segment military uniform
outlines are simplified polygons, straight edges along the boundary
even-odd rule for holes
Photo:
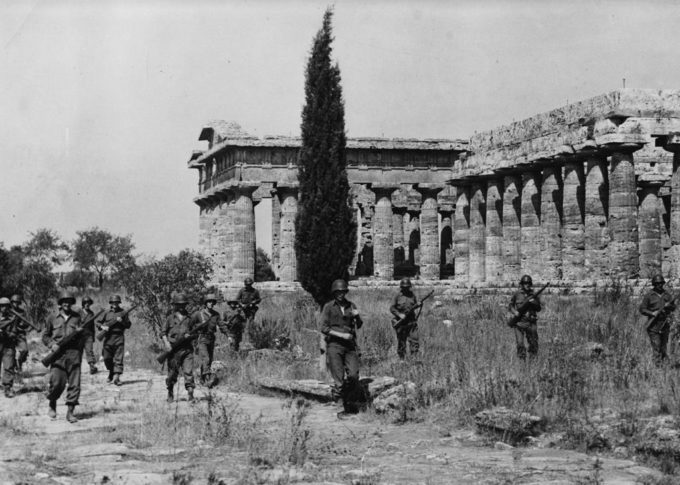
[[[532,297],[534,297],[532,301],[528,303],[528,309],[516,324],[514,328],[517,350],[517,354],[523,361],[526,357],[527,350],[524,343],[525,337],[528,344],[528,352],[531,357],[535,356],[538,352],[537,312],[541,311],[541,306],[540,299],[534,296],[534,292],[532,288],[522,289],[513,294],[510,301],[509,308],[516,311]]]
[[[193,373],[194,368],[193,347],[192,342],[190,341],[185,343],[182,347],[176,350],[168,360],[168,374],[166,380],[169,400],[173,395],[173,388],[178,379],[180,370],[183,372],[185,387],[192,398],[195,385]],[[163,332],[171,346],[184,336],[190,332],[193,327],[192,318],[184,313],[175,311],[167,318]]]
[[[246,322],[245,323],[246,327],[251,325],[254,320],[255,315],[258,309],[256,305],[261,301],[260,294],[258,290],[252,287],[252,282],[239,290],[236,300],[240,302],[244,308],[243,312],[245,317]],[[249,278],[245,281],[251,281]]]
[[[394,326],[400,319],[400,314],[407,316],[407,320],[402,323],[399,328],[395,328],[398,343],[397,352],[400,358],[404,358],[406,353],[407,341],[409,346],[411,355],[419,352],[419,338],[417,325],[415,325],[415,315],[409,313],[417,304],[417,297],[411,292],[408,294],[401,292],[394,297],[390,307],[390,311],[395,318],[392,322]]]
[[[12,389],[14,381],[16,365],[15,358],[15,345],[17,332],[16,317],[8,313],[4,314],[0,314],[0,362],[2,366],[2,383],[6,397],[13,397],[14,394]]]
[[[665,290],[661,288],[661,292],[653,290],[646,294],[639,307],[639,311],[646,316],[653,316],[656,312],[660,312],[651,326],[647,330],[652,348],[655,362],[658,367],[667,357],[667,349],[668,341],[672,319],[671,313],[676,307],[673,301],[673,297]],[[660,311],[667,305],[666,310]]]
[[[95,334],[94,323],[92,322],[83,330],[83,335],[84,355],[93,375],[97,371],[96,362],[97,362],[94,351],[94,344]],[[90,308],[81,310],[81,319],[83,322],[93,316],[94,312]]]
[[[109,327],[103,342],[102,351],[102,355],[106,369],[109,371],[109,380],[114,379],[123,373],[124,365],[125,331],[131,327],[131,322],[127,316],[122,316],[124,311],[121,307],[116,310],[107,310],[100,318],[97,323],[99,330],[103,326]],[[122,317],[122,322],[117,321],[119,317]]]
[[[229,336],[231,347],[233,351],[238,351],[241,343],[245,327],[246,319],[244,312],[239,307],[230,311],[226,311],[223,316],[223,320],[225,322],[225,327]]]
[[[213,359],[217,328],[219,327],[224,334],[228,331],[223,325],[218,312],[212,309],[206,307],[197,311],[191,316],[192,328],[207,323],[206,327],[198,333],[195,343],[196,356],[202,382],[207,384],[210,388],[214,385],[214,381],[211,370],[211,366]]]
[[[21,372],[23,364],[27,361],[29,352],[28,347],[27,335],[31,327],[18,317],[14,316],[15,320],[15,331],[16,335],[15,342],[16,368],[17,372]],[[17,306],[13,306],[13,310],[25,318],[25,311],[21,308]]]
[[[62,394],[65,388],[67,389],[66,404],[73,407],[78,404],[81,388],[81,364],[84,339],[79,338],[69,344],[63,351],[58,359],[51,364],[49,387],[47,397],[50,402],[51,409],[56,405],[56,401]],[[64,337],[77,330],[81,324],[80,315],[72,311],[60,312],[48,318],[46,326],[42,336],[42,342],[49,348],[61,342]]]

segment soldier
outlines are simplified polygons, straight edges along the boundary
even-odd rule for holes
[[[527,307],[525,311],[514,327],[517,349],[517,355],[521,360],[525,360],[527,351],[524,343],[525,337],[528,344],[528,352],[531,357],[536,357],[538,350],[537,312],[541,311],[541,306],[540,299],[534,294],[532,278],[528,275],[523,275],[520,281],[520,290],[514,293],[509,304],[509,309],[513,316],[518,317],[520,313],[519,309],[526,303]]]
[[[94,342],[95,334],[94,325],[88,325],[88,328],[85,329],[83,333],[84,337],[84,354],[90,369],[90,374],[95,374],[99,371],[96,365],[96,360],[94,350]],[[82,309],[81,314],[81,320],[84,321],[92,317],[95,313],[90,309],[94,301],[87,295],[81,298],[81,305]]]
[[[103,341],[102,355],[106,369],[109,371],[107,382],[119,386],[121,385],[120,376],[123,372],[124,362],[124,358],[125,330],[131,328],[131,323],[121,306],[121,296],[114,295],[109,298],[110,309],[103,314],[97,322],[98,327],[100,331],[107,331]]]
[[[21,379],[22,367],[28,358],[28,349],[27,334],[31,327],[27,324],[17,317],[15,322],[16,336],[15,344],[16,360],[16,370],[15,377],[19,382]],[[25,311],[22,307],[22,297],[17,294],[13,294],[10,299],[11,303],[11,309],[15,312],[25,317]]]
[[[17,318],[10,313],[11,303],[9,299],[4,297],[0,299],[0,351],[2,370],[2,384],[4,388],[4,393],[7,398],[13,398],[15,394],[13,387],[14,378],[16,366],[15,357],[15,346],[17,331]]]
[[[51,364],[49,387],[47,397],[49,401],[49,416],[54,419],[56,415],[56,403],[66,387],[67,421],[73,423],[77,421],[73,411],[78,403],[81,387],[81,366],[83,346],[83,339],[79,338],[67,345],[58,359]],[[71,293],[64,292],[59,296],[58,301],[59,308],[57,313],[48,318],[42,337],[43,343],[52,350],[57,350],[61,341],[67,336],[79,328],[81,321],[80,315],[71,309],[76,300]]]
[[[195,345],[200,373],[201,383],[211,389],[217,382],[217,378],[211,371],[211,366],[213,358],[216,337],[216,333],[218,326],[223,333],[227,334],[227,330],[224,326],[219,314],[214,308],[217,301],[217,296],[211,293],[204,296],[203,301],[205,307],[195,312],[192,316],[192,327],[194,328],[198,325],[207,324],[205,328],[198,333],[198,337],[195,341]]]
[[[346,280],[338,279],[333,282],[331,288],[333,299],[324,305],[321,315],[321,333],[325,335],[327,365],[333,379],[332,392],[333,399],[337,401],[343,388],[353,389],[358,387],[359,379],[359,363],[357,350],[356,331],[362,326],[363,322],[355,305],[344,297],[348,291],[348,286]],[[343,413],[339,413],[338,417],[342,417]]]
[[[192,342],[188,341],[183,347],[176,350],[168,360],[168,374],[166,380],[166,384],[168,392],[167,400],[170,404],[174,399],[174,386],[178,379],[180,369],[183,371],[185,387],[188,393],[188,401],[193,402],[194,381],[193,372],[194,367]],[[168,317],[163,332],[163,340],[167,350],[171,350],[173,344],[181,338],[190,334],[192,327],[192,319],[188,314],[186,307],[188,301],[186,296],[182,293],[175,293],[173,297],[173,311]]]
[[[415,316],[412,311],[417,305],[417,299],[412,290],[412,285],[409,278],[403,278],[400,282],[400,292],[394,298],[389,310],[395,318],[392,323],[397,335],[398,344],[397,351],[399,358],[404,359],[406,352],[407,341],[408,342],[411,356],[417,354],[419,350],[418,328],[415,324]]]
[[[650,342],[653,352],[654,361],[657,366],[661,366],[664,360],[667,359],[667,347],[670,330],[672,312],[676,309],[675,300],[664,288],[665,281],[662,275],[654,275],[651,281],[652,285],[652,290],[645,295],[639,307],[641,313],[649,318],[646,329],[649,336]]]
[[[246,321],[245,323],[246,328],[251,325],[254,320],[255,315],[258,309],[257,305],[261,302],[261,299],[259,291],[253,287],[253,278],[247,277],[244,281],[244,287],[239,290],[236,300],[241,304]]]

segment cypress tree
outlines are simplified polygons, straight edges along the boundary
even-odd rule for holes
[[[346,170],[346,139],[344,121],[344,105],[340,82],[341,76],[337,63],[332,64],[331,57],[332,29],[331,24],[332,10],[328,9],[324,15],[322,27],[316,35],[306,70],[305,94],[306,98],[302,113],[301,135],[302,141],[298,163],[299,196],[298,211],[295,223],[296,233],[295,247],[299,280],[303,288],[321,305],[330,298],[330,287],[333,280],[348,277],[348,268],[355,252],[356,225],[353,220],[349,187]]]

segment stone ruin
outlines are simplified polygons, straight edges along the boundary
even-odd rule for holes
[[[680,90],[622,89],[472,136],[469,140],[350,138],[347,143],[347,169],[358,227],[357,254],[350,270],[355,277],[385,282],[405,276],[462,287],[508,286],[525,273],[556,286],[648,277],[659,272],[672,278],[680,275],[680,138]],[[295,282],[294,221],[297,209],[297,155],[301,139],[290,137],[253,137],[234,123],[214,122],[205,126],[198,139],[208,141],[208,150],[193,152],[188,166],[198,170],[199,242],[201,251],[214,260],[216,284],[225,287],[255,273],[255,205],[264,198],[272,198],[272,264],[279,281]]]

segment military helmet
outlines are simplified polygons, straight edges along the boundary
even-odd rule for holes
[[[18,294],[13,294],[10,299],[12,303],[13,302],[16,302],[21,303],[22,301],[22,297]]]
[[[253,280],[252,278],[248,277],[246,279],[245,277],[244,284],[247,286],[252,285],[254,281]]]
[[[337,291],[347,292],[348,290],[348,285],[346,281],[342,279],[338,279],[334,281],[333,282],[331,288],[331,293],[333,293]]]
[[[665,281],[662,275],[661,274],[657,274],[652,277],[651,282],[653,285],[658,284],[665,284]]]
[[[207,293],[203,298],[203,302],[207,302],[211,301],[216,302],[217,300],[217,295],[213,293]]]
[[[6,298],[7,297],[4,297],[0,298],[0,306],[8,306],[11,304],[10,299]]]
[[[120,296],[118,295],[112,295],[109,299],[109,303],[118,303],[118,304],[122,303],[122,300]]]
[[[87,296],[83,296],[81,300],[81,304],[85,304],[90,303],[88,304],[93,304],[93,301],[91,297],[86,295]]]
[[[412,285],[410,279],[405,277],[406,278],[402,278],[400,282],[400,288],[411,288]]]
[[[66,292],[66,291],[60,293],[57,301],[59,305],[63,303],[64,302],[68,302],[72,304],[74,304],[76,300],[72,293],[70,292]]]
[[[186,294],[180,292],[173,294],[172,303],[175,304],[187,304],[188,300]]]
[[[520,284],[527,284],[531,285],[533,284],[531,276],[525,274],[525,275],[522,276],[520,280]]]

